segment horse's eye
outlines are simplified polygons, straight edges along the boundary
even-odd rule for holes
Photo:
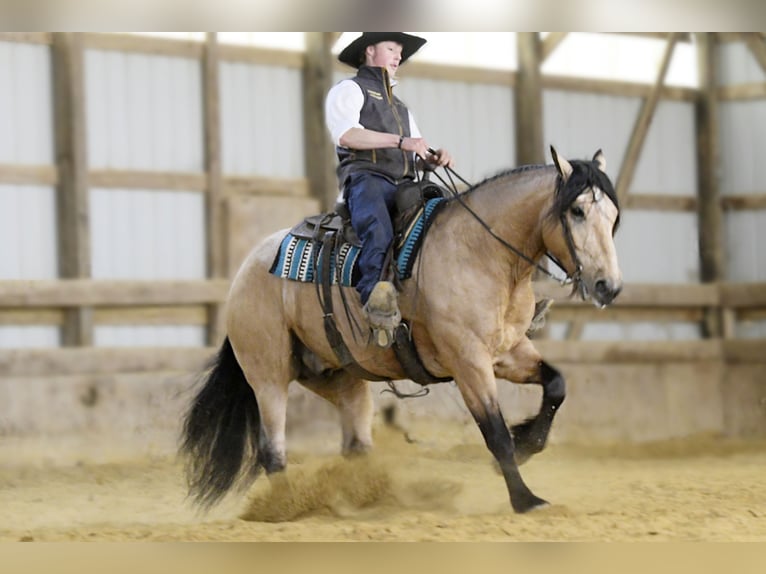
[[[581,206],[573,206],[570,211],[574,218],[577,219],[584,219],[585,217],[585,213]]]

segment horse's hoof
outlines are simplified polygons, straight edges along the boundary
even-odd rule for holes
[[[526,495],[522,501],[512,501],[513,510],[517,513],[521,514],[530,512],[536,510],[542,509],[551,505],[547,501],[530,493],[527,497]]]

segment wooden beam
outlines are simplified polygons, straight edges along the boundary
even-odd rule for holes
[[[100,170],[92,170],[89,175],[89,182],[92,188],[148,189],[187,191],[206,191],[208,183],[206,175],[200,173],[166,172],[131,170],[104,169]]]
[[[695,107],[696,146],[698,193],[698,239],[700,258],[700,278],[703,283],[712,283],[722,280],[724,271],[723,232],[723,221],[719,183],[720,158],[719,149],[719,119],[717,95],[716,63],[716,42],[711,33],[697,33],[697,45],[700,91]],[[707,337],[719,337],[722,331],[721,318],[717,309],[710,308],[703,324],[703,331]]]
[[[717,96],[719,100],[726,101],[751,100],[757,100],[766,99],[766,81],[759,83],[755,83],[726,86],[719,86],[717,89]]]
[[[182,306],[143,306],[124,308],[126,307],[113,307],[95,308],[94,313],[94,324],[99,325],[179,325],[208,326],[208,315],[207,306],[197,305],[184,305]]]
[[[542,40],[541,57],[541,64],[556,50],[567,36],[569,32],[552,32]]]
[[[331,52],[334,41],[334,34],[326,32],[306,32],[306,60],[303,79],[304,84],[303,99],[304,136],[306,171],[312,196],[319,199],[322,211],[330,211],[334,206],[338,193],[338,182],[335,173],[336,153],[325,123],[324,101],[329,90],[334,83],[333,74],[333,58]]]
[[[718,305],[720,300],[718,284],[645,284],[627,283],[612,307],[691,308]],[[533,289],[537,298],[546,297],[555,299],[554,309],[564,306],[594,307],[591,302],[582,301],[577,297],[569,297],[572,288],[568,286],[561,286],[557,283],[549,280],[534,281]]]
[[[721,305],[726,307],[737,308],[766,308],[766,283],[723,283],[719,285],[720,293]]]
[[[222,173],[221,144],[221,120],[219,78],[219,47],[216,33],[207,33],[202,60],[203,119],[204,133],[204,156],[206,175],[206,251],[207,277],[214,279],[226,278],[229,261],[224,247],[228,242],[224,234],[223,203],[224,193]],[[208,306],[207,344],[213,346],[219,345],[225,336],[225,324],[222,303],[213,303]]]
[[[693,196],[661,194],[652,194],[631,192],[622,206],[625,209],[637,209],[648,210],[696,212],[697,206],[697,198]]]
[[[627,341],[613,342],[591,341],[565,341],[544,340],[534,342],[538,350],[546,359],[560,363],[593,364],[635,363],[642,364],[658,362],[716,362],[722,360],[724,356],[720,341],[716,340],[698,341]]]
[[[673,307],[665,306],[661,307],[614,305],[601,310],[591,305],[561,305],[557,302],[551,307],[547,319],[549,323],[562,321],[566,322],[578,320],[590,322],[654,322],[658,323],[681,322],[698,322],[702,320],[703,314],[701,309],[692,307]]]
[[[659,68],[654,86],[651,93],[644,102],[634,127],[625,156],[622,163],[616,186],[616,191],[619,201],[624,202],[627,196],[647,133],[651,124],[673,53],[678,33],[669,33],[667,45]]]
[[[5,42],[27,43],[36,44],[43,44],[50,45],[52,42],[52,34],[45,32],[0,32],[0,41]]]
[[[89,277],[91,272],[89,191],[85,115],[85,103],[84,52],[81,35],[74,33],[54,33],[52,39],[52,61],[56,165],[59,178],[57,188],[57,223],[59,246],[58,260],[60,277],[80,279]],[[66,310],[64,324],[62,328],[62,343],[66,346],[85,346],[93,344],[92,308],[84,307]]]
[[[766,41],[760,33],[748,32],[750,33],[745,33],[745,42],[764,73],[766,73]]]
[[[721,342],[723,356],[727,363],[732,364],[757,364],[766,362],[766,353],[764,353],[764,340],[759,340],[728,339]]]
[[[0,308],[104,306],[121,307],[132,306],[165,305],[173,306],[180,305],[206,304],[225,301],[228,293],[229,281],[225,279],[207,280],[171,280],[167,281],[147,280],[105,280],[83,279],[63,279],[61,280],[8,280],[0,281]]]
[[[547,89],[602,94],[623,97],[637,97],[646,98],[650,97],[653,91],[653,86],[643,84],[635,82],[628,82],[564,76],[544,75],[542,79],[543,87]],[[668,100],[694,102],[698,89],[673,86],[662,86],[659,95],[660,99]]]
[[[279,49],[270,49],[261,47],[229,44],[219,44],[219,57],[220,61],[231,62],[236,62],[255,65],[302,69],[305,64],[305,55],[301,52]]]
[[[310,192],[310,183],[308,178],[273,178],[253,176],[227,176],[223,178],[226,195],[238,194],[272,196],[311,197]]]
[[[203,45],[200,41],[174,39],[155,36],[119,33],[88,33],[82,34],[84,48],[107,51],[115,51],[131,53],[142,53],[146,54],[197,59],[202,57]]]
[[[58,174],[55,166],[51,165],[34,165],[12,164],[0,164],[0,183],[14,185],[31,185],[54,186],[58,185]]]
[[[541,45],[538,33],[518,32],[517,36],[518,56],[519,66],[514,98],[515,118],[516,165],[544,163],[545,155],[543,143],[543,121],[542,88],[540,67],[541,63]]]
[[[135,372],[173,371],[192,372],[201,370],[207,360],[216,352],[214,348],[207,347],[193,348],[107,348],[92,347],[86,348],[32,349],[0,349],[0,376],[6,377],[23,376],[37,377],[52,375],[87,374],[105,374]]]
[[[766,209],[766,192],[752,194],[722,195],[720,199],[721,205],[724,210],[761,210]]]

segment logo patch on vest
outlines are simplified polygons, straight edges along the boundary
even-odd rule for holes
[[[371,89],[367,89],[367,93],[372,97],[378,100],[383,100],[383,97],[381,93]]]

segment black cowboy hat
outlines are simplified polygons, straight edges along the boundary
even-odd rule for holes
[[[366,47],[372,45],[385,41],[391,41],[396,42],[402,45],[402,55],[400,63],[403,63],[426,43],[426,39],[401,32],[363,32],[361,36],[357,38],[341,51],[338,57],[339,61],[352,67],[357,68],[365,61],[363,57]]]

